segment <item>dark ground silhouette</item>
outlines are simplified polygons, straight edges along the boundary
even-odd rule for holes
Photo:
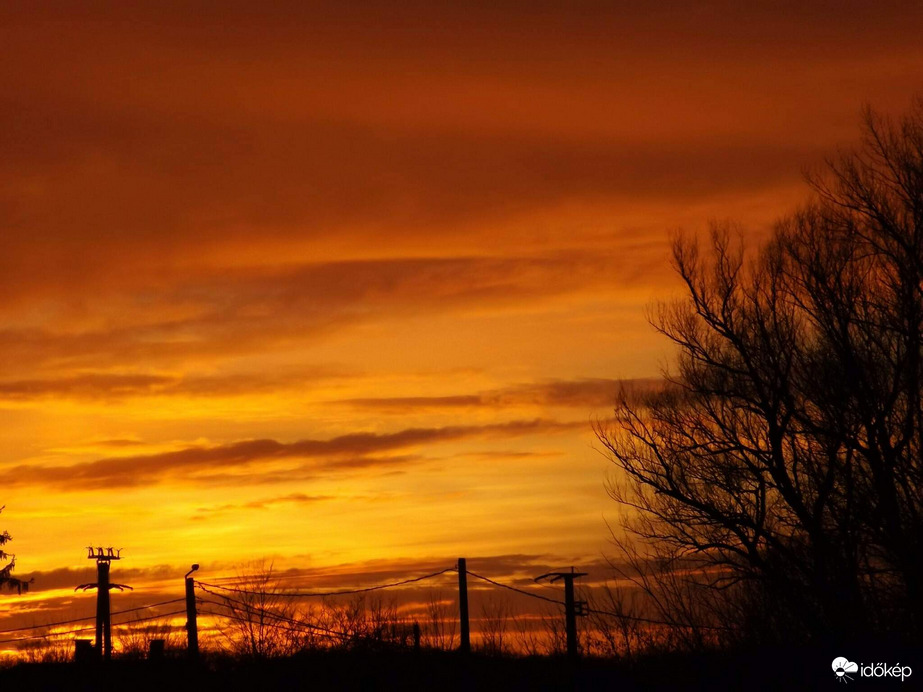
[[[746,652],[701,654],[668,654],[644,657],[631,665],[617,660],[587,659],[572,665],[566,659],[551,657],[510,658],[460,655],[446,652],[312,652],[290,657],[258,661],[216,657],[196,665],[180,659],[157,662],[116,660],[104,665],[58,664],[22,664],[0,671],[0,689],[31,690],[253,690],[431,690],[435,691],[500,690],[625,690],[824,689],[837,683],[829,662],[841,654],[853,660],[901,663],[913,667],[920,661],[920,651],[865,648],[861,651],[762,648]],[[864,688],[878,681],[861,680]],[[898,680],[885,680],[892,685],[902,685]]]

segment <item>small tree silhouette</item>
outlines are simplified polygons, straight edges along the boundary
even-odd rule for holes
[[[12,577],[12,572],[15,567],[15,555],[8,553],[3,550],[3,546],[13,539],[7,531],[3,531],[0,535],[0,587],[4,587],[10,590],[15,590],[20,594],[28,589],[28,582]],[[1,513],[5,507],[0,507]]]
[[[261,659],[290,654],[303,648],[300,631],[288,624],[298,615],[290,600],[281,595],[281,589],[272,564],[264,560],[251,563],[240,569],[236,585],[237,590],[227,595],[217,596],[226,610],[227,620],[222,632],[224,648],[235,655],[256,659]]]

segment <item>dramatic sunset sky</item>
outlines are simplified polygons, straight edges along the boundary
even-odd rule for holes
[[[737,219],[754,240],[807,195],[802,173],[857,138],[862,105],[899,114],[923,88],[923,4],[916,2],[441,2],[250,2],[7,2],[0,12],[0,497],[19,576],[37,575],[35,589],[71,586],[58,570],[87,571],[86,545],[119,546],[136,585],[149,574],[179,579],[193,561],[208,575],[226,574],[243,561],[266,556],[285,568],[361,570],[376,566],[450,565],[457,556],[498,560],[495,564],[564,566],[598,561],[609,549],[606,521],[618,523],[619,510],[605,493],[609,464],[595,449],[590,422],[608,414],[619,380],[655,379],[671,351],[647,324],[645,306],[678,292],[668,261],[670,232],[704,230],[711,219]],[[16,609],[16,596],[2,596],[2,609]]]

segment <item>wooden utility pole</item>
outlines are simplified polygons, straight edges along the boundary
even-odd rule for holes
[[[459,603],[460,631],[461,640],[460,651],[465,654],[470,653],[470,635],[468,605],[466,558],[458,558]]]
[[[185,574],[185,591],[187,622],[186,621],[187,639],[187,652],[190,659],[197,659],[199,653],[197,623],[197,614],[195,596],[194,580],[190,575],[199,568],[199,564],[193,564],[191,570]]]
[[[587,614],[587,603],[583,601],[576,601],[574,593],[574,579],[587,575],[587,573],[577,573],[572,566],[570,572],[554,572],[541,575],[534,580],[539,581],[548,577],[552,583],[563,579],[565,590],[565,617],[567,648],[567,654],[572,659],[578,658],[579,654],[576,619],[578,615],[582,616]]]
[[[98,547],[94,550],[91,545],[88,549],[88,559],[96,560],[97,566],[97,582],[77,586],[75,590],[87,590],[93,588],[97,588],[96,629],[95,652],[98,659],[110,660],[112,647],[111,624],[110,591],[114,588],[119,590],[132,589],[129,586],[111,583],[109,579],[110,565],[111,561],[120,559],[120,549]]]

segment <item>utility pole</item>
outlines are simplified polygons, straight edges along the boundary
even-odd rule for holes
[[[459,594],[460,638],[461,637],[460,651],[464,654],[470,653],[470,635],[468,605],[466,558],[458,558],[457,568],[458,572]]]
[[[190,575],[195,571],[199,569],[199,564],[192,564],[191,569],[185,576],[185,590],[187,621],[186,625],[187,635],[187,652],[190,659],[194,660],[198,658],[199,649],[198,645],[197,614],[195,598],[194,580]]]
[[[95,651],[98,660],[103,658],[107,661],[111,659],[112,642],[111,635],[111,620],[110,593],[111,589],[133,589],[129,586],[109,582],[110,563],[114,560],[120,560],[120,549],[97,547],[94,552],[94,547],[89,545],[87,559],[97,560],[97,582],[77,586],[74,591],[97,588],[96,630]]]
[[[554,572],[541,575],[535,578],[536,582],[546,578],[553,582],[563,579],[565,590],[565,619],[568,657],[574,660],[579,657],[576,620],[576,616],[585,616],[587,612],[587,601],[576,601],[574,593],[574,579],[584,576],[588,573],[577,573],[572,566],[570,572]]]

